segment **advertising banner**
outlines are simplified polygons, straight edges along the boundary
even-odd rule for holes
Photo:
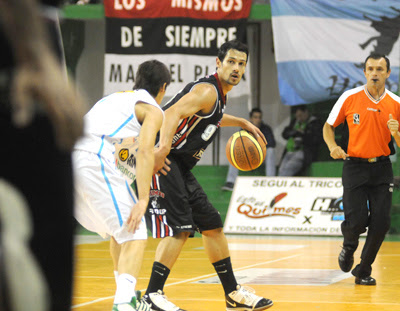
[[[224,226],[224,233],[253,234],[307,235],[341,235],[340,225],[344,218],[342,200],[343,189],[341,178],[286,177],[237,177]]]
[[[156,59],[164,63],[169,67],[172,77],[172,83],[167,89],[166,97],[171,97],[178,92],[188,83],[214,72],[216,67],[216,60],[218,48],[226,41],[238,38],[241,42],[246,42],[246,25],[251,7],[251,1],[239,0],[173,0],[169,1],[149,0],[104,0],[106,20],[106,45],[104,87],[104,95],[123,90],[130,90],[134,84],[136,72],[139,64],[147,60]],[[247,75],[229,96],[235,96],[249,95],[249,83],[246,79]]]

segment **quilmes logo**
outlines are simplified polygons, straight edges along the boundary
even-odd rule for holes
[[[242,214],[250,218],[262,218],[276,216],[282,216],[295,218],[296,215],[300,213],[302,207],[287,207],[284,205],[277,205],[277,203],[287,196],[286,192],[279,194],[272,199],[269,205],[265,205],[261,206],[258,205],[254,206],[249,203],[243,203],[238,206],[237,210],[239,214]]]
[[[343,221],[344,219],[343,204],[343,198],[341,197],[337,198],[327,197],[317,197],[314,201],[312,206],[311,211],[315,212],[319,212],[323,214],[331,214],[331,219],[334,221]]]

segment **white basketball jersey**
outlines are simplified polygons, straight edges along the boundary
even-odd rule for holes
[[[136,117],[135,112],[135,106],[137,102],[142,102],[150,104],[162,110],[153,97],[145,90],[137,90],[114,93],[98,101],[84,117],[84,135],[76,144],[74,149],[87,151],[95,153],[104,158],[114,161],[114,156],[115,144],[120,144],[126,138],[139,136],[141,126]]]

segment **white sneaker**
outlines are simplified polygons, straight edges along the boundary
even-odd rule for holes
[[[150,304],[148,304],[145,300],[141,299],[142,300],[137,301],[136,306],[136,310],[139,311],[151,311],[151,307]]]
[[[136,297],[133,297],[131,303],[127,303],[115,304],[114,303],[112,311],[151,311],[150,305],[143,301],[144,300],[136,301]]]
[[[159,289],[157,293],[151,293],[148,295],[144,295],[141,301],[144,301],[151,306],[151,311],[186,311],[182,309],[170,302],[161,290],[160,291]]]
[[[255,290],[251,288],[238,285],[237,290],[232,292],[225,296],[226,300],[226,311],[258,311],[265,310],[271,307],[274,303],[270,300],[262,297],[260,297],[255,294]]]

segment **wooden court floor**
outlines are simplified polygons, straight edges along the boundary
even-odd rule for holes
[[[377,286],[360,286],[354,284],[354,277],[349,273],[343,273],[338,267],[337,258],[340,251],[341,238],[285,237],[228,236],[234,270],[239,283],[247,285],[255,289],[257,293],[274,301],[274,306],[268,310],[291,311],[315,310],[322,311],[352,311],[356,310],[381,311],[385,310],[392,311],[400,310],[400,242],[385,241],[373,266],[372,276],[377,279]],[[188,311],[225,311],[224,295],[213,268],[206,257],[200,237],[195,237],[187,242],[166,284],[165,293],[172,302]],[[100,240],[95,236],[80,236],[76,248],[76,260],[73,311],[111,311],[115,286],[112,264],[108,250],[109,242]],[[154,257],[157,240],[149,239],[144,261],[136,289],[145,290],[147,285]],[[364,242],[362,241],[355,255],[356,261],[360,256],[360,251]]]

